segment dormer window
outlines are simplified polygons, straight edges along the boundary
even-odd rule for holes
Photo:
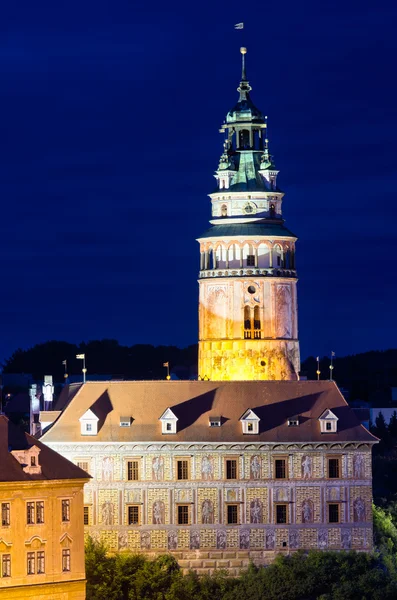
[[[161,421],[162,425],[162,434],[173,434],[177,433],[177,423],[178,419],[171,409],[167,408],[165,412],[162,415],[159,420]]]
[[[337,427],[338,417],[328,408],[319,418],[321,433],[337,433]]]
[[[120,427],[130,427],[131,425],[132,420],[131,417],[120,417]]]
[[[32,475],[35,474],[41,474],[41,467],[39,459],[39,455],[41,451],[41,449],[34,445],[29,448],[22,450],[11,450],[11,453],[21,465],[24,472]]]
[[[95,436],[98,432],[98,423],[99,419],[91,409],[89,409],[79,418],[81,429],[81,435],[90,435]]]
[[[249,408],[243,415],[240,419],[242,426],[242,430],[243,434],[259,434],[259,424],[260,418]]]
[[[297,417],[292,418],[288,419],[288,427],[295,427],[299,426],[299,418]]]
[[[212,427],[220,427],[221,425],[221,418],[219,417],[210,417],[209,420],[209,426]]]

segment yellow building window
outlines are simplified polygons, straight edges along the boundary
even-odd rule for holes
[[[69,572],[71,569],[71,556],[70,549],[63,549],[62,552],[62,571],[65,572]]]
[[[177,479],[180,480],[185,480],[189,479],[189,463],[188,459],[178,459],[176,462]]]
[[[27,575],[31,575],[35,574],[35,552],[28,552],[27,555]]]
[[[11,555],[9,554],[3,554],[2,557],[2,577],[10,577],[11,575]]]
[[[63,500],[62,501],[62,508],[61,512],[62,522],[69,522],[70,520],[70,501],[69,499],[65,499]]]
[[[2,526],[9,526],[10,524],[10,503],[6,502],[8,503],[2,503],[1,506],[1,512]]]
[[[44,551],[38,551],[37,554],[37,574],[44,574],[45,572],[45,555]]]
[[[178,525],[188,525],[189,523],[189,505],[178,505],[177,508],[177,521]]]
[[[129,460],[131,461],[127,461],[127,480],[130,481],[135,481],[139,480],[139,461],[137,460]]]
[[[34,524],[35,522],[35,503],[33,502],[27,502],[26,506],[27,512],[27,524]]]
[[[39,524],[43,524],[44,522],[44,503],[43,501],[40,501],[36,502],[36,523]]]

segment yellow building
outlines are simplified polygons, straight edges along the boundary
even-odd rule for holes
[[[0,508],[1,512],[0,531],[0,599],[9,600],[25,599],[44,600],[85,600],[84,532],[83,515],[83,485],[90,480],[87,473],[34,438],[13,425],[5,416],[0,415]]]

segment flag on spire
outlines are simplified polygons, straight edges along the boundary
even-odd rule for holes
[[[244,29],[244,23],[242,22],[235,24],[234,28],[237,30]]]

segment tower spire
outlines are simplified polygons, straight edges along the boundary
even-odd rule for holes
[[[247,52],[247,47],[241,47],[240,52],[242,56],[242,72],[240,84],[237,90],[240,94],[239,101],[243,101],[247,100],[248,94],[252,89],[247,79],[246,74],[246,69],[245,56]]]

